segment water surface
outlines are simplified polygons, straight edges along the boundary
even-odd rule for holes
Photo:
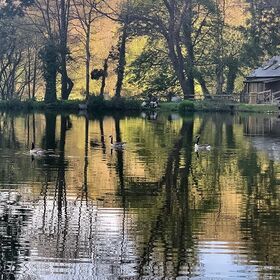
[[[175,114],[171,115],[142,114],[138,116],[100,116],[41,114],[16,114],[0,113],[0,279],[74,279],[242,279],[279,279],[280,271],[280,120],[277,116],[214,114],[190,115],[183,118]],[[29,153],[31,142],[35,142],[36,146],[53,151],[52,155],[32,158]],[[208,152],[194,153],[194,140],[196,134],[201,134],[201,142],[210,144],[213,148]],[[124,150],[111,150],[109,135],[115,140],[128,142]]]

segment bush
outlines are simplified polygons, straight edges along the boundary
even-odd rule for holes
[[[0,109],[5,110],[50,110],[69,111],[74,112],[79,110],[79,104],[84,103],[86,101],[76,100],[69,100],[65,101],[59,100],[53,103],[46,103],[42,101],[26,100],[27,101],[14,100],[9,101],[0,101]],[[136,100],[132,99],[122,98],[114,98],[110,100],[105,100],[101,97],[97,96],[91,96],[88,101],[88,111],[109,110],[113,111],[116,110],[129,111],[133,111],[131,110],[137,111],[141,110],[141,101]]]
[[[0,108],[6,110],[17,110],[24,109],[26,107],[25,103],[20,101],[21,100],[15,99],[13,100],[9,100],[1,101],[0,104]]]
[[[171,102],[162,102],[164,103],[160,103],[160,110],[163,111],[171,111],[175,112],[173,111],[177,112],[179,109],[179,103]]]
[[[185,100],[183,101],[179,104],[179,111],[182,112],[193,112],[195,108],[194,106],[194,102],[193,101]]]

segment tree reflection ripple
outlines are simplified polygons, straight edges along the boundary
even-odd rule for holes
[[[0,279],[175,279],[224,279],[228,278],[275,279],[279,278],[280,220],[280,163],[278,155],[280,151],[279,136],[280,123],[278,117],[259,115],[202,114],[181,116],[159,115],[153,120],[144,116],[116,114],[112,116],[100,115],[85,116],[46,114],[17,114],[0,113]],[[31,159],[28,152],[32,142],[47,150],[53,150],[53,154]],[[194,152],[194,139],[199,133],[202,143],[209,143],[213,149],[198,153]],[[127,141],[126,149],[112,150],[109,138],[111,134],[118,142]]]

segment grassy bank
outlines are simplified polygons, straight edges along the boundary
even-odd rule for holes
[[[249,104],[236,103],[216,101],[206,100],[208,101],[183,101],[179,103],[161,103],[160,111],[175,111],[184,113],[185,112],[201,111],[206,112],[244,112],[267,113],[278,113],[279,111],[278,106],[276,105]]]
[[[190,101],[186,100],[179,103],[160,103],[160,111],[167,112],[179,112],[183,113],[200,111],[205,112],[243,112],[266,113],[278,113],[279,111],[278,106],[274,105],[263,105],[243,104],[208,100],[206,101]],[[85,102],[80,100],[59,101],[50,104],[40,101],[34,101],[30,100],[26,101],[20,101],[14,100],[12,101],[0,101],[0,110],[23,111],[36,110],[40,111],[51,110],[62,112],[64,111],[77,112],[80,110],[79,105]],[[104,100],[99,97],[90,97],[88,104],[88,112],[96,112],[100,111],[109,112],[118,111],[122,112],[127,111],[141,111],[141,101],[132,99],[118,98],[120,99]]]
[[[85,103],[84,101],[78,100],[58,101],[54,103],[47,103],[40,101],[31,101],[33,100],[23,101],[14,100],[12,101],[0,101],[0,110],[12,110],[10,111],[18,110],[38,110],[38,111],[42,110],[69,111],[74,112],[80,110],[79,105]],[[131,99],[120,98],[116,99],[109,100],[105,100],[99,97],[91,97],[88,102],[87,108],[89,112],[92,111],[141,111],[141,102]]]

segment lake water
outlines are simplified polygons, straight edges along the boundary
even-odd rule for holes
[[[0,113],[0,279],[18,279],[27,280],[48,279],[52,280],[69,279],[237,279],[280,279],[280,120],[277,116],[263,115],[198,114],[181,117],[175,114],[167,115],[145,114],[133,116],[99,116],[40,114],[15,114]],[[29,151],[32,141],[36,146],[52,150],[49,156],[31,158]],[[201,134],[201,143],[208,143],[213,148],[209,151],[194,153],[194,141],[196,134]],[[111,150],[109,135],[115,140],[128,142],[124,150]]]

